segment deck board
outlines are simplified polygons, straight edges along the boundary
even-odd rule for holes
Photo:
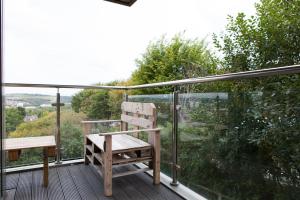
[[[32,184],[32,171],[27,172],[21,173],[20,174],[20,175],[16,190],[15,199],[16,200],[31,200],[32,198],[32,190],[31,192]]]
[[[58,167],[57,170],[59,178],[64,195],[65,199],[76,200],[81,200],[80,194],[79,194],[76,186],[72,178],[69,173],[68,169],[65,167]]]
[[[9,190],[5,190],[4,195],[5,200],[14,200],[16,191],[16,189],[7,189]]]
[[[138,187],[140,192],[144,194],[148,199],[155,200],[168,200],[165,198],[156,191],[153,190],[153,186],[150,186],[146,184],[134,175],[130,175],[128,176],[121,177],[129,183],[127,184],[133,185]],[[123,172],[124,170],[117,169],[117,172]]]
[[[91,166],[85,165],[80,165],[79,167],[81,174],[84,174],[86,178],[86,179],[91,187],[91,188],[94,192],[95,193],[97,198],[103,200],[114,200],[114,198],[109,198],[102,195],[104,193],[103,184],[102,178],[98,177],[96,177],[94,173],[91,170]]]
[[[48,194],[48,199],[51,200],[63,200],[65,199],[60,180],[59,179],[58,173],[56,168],[51,168],[51,170],[49,170],[49,177]]]
[[[43,186],[43,174],[42,170],[36,170],[38,171],[33,171],[32,178],[32,200],[48,200],[47,192],[47,188]]]
[[[49,173],[49,184],[47,188],[43,187],[42,180],[42,170],[36,170],[19,173],[13,173],[6,175],[6,187],[5,194],[8,200],[29,200],[33,199],[44,200],[83,200],[87,199],[106,200],[182,200],[182,198],[161,184],[159,185],[153,185],[153,179],[144,173],[126,176],[113,179],[113,197],[105,197],[103,191],[103,180],[93,167],[89,165],[78,164],[78,165],[65,166],[50,168]],[[127,168],[121,167],[113,170],[121,172]]]
[[[118,186],[116,184],[117,181],[114,178],[113,181],[113,194],[112,198],[116,200],[130,200],[130,199],[126,193]],[[101,188],[101,192],[102,190],[101,194],[104,194],[103,181],[102,177],[99,174],[95,169],[96,168],[89,166],[85,166],[90,169],[90,170],[94,176],[95,178],[101,182],[101,185],[99,185]],[[108,198],[107,196],[106,198]]]
[[[18,182],[20,174],[18,173],[13,173],[15,174],[11,174],[8,176],[4,178],[6,178],[6,182],[5,187],[4,185],[5,190],[16,189],[17,187]]]
[[[97,200],[96,194],[95,194],[90,185],[83,174],[80,171],[79,167],[77,166],[68,166],[68,169],[73,180],[76,185],[78,191],[82,199],[91,200]]]

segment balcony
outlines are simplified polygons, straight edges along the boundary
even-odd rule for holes
[[[113,199],[241,199],[297,199],[300,194],[299,153],[299,121],[300,115],[299,81],[300,65],[276,68],[229,74],[136,86],[89,86],[6,83],[4,87],[31,88],[37,88],[50,90],[59,89],[58,93],[53,92],[52,97],[56,96],[51,103],[56,103],[56,107],[49,107],[43,119],[48,126],[37,129],[30,129],[32,136],[52,134],[61,139],[61,143],[57,143],[58,155],[51,163],[48,189],[41,187],[42,176],[39,163],[41,159],[37,151],[25,151],[18,162],[6,162],[6,192],[9,198],[46,199],[100,199],[104,198],[102,188],[102,180],[95,172],[93,168],[82,164],[83,149],[81,121],[88,117],[74,111],[69,104],[70,100],[64,94],[67,90],[76,89],[108,90],[120,91],[119,95],[124,96],[124,101],[151,102],[157,106],[158,112],[158,127],[162,128],[161,143],[161,169],[162,177],[160,186],[152,186],[151,174],[142,173],[113,179]],[[94,125],[91,130],[91,134],[117,129],[118,122],[111,119],[111,123]],[[134,95],[129,92],[135,90],[164,87],[171,91],[161,94],[152,94]],[[25,133],[17,130],[9,134],[10,137],[17,137]],[[60,118],[61,124],[56,122],[56,116]],[[64,107],[57,107],[61,103],[65,103]],[[115,101],[117,108],[121,101]],[[258,85],[262,87],[253,87]]]
[[[42,170],[31,170],[24,172],[16,173],[18,172],[11,173],[6,176],[6,199],[13,199],[17,200],[22,199],[36,199],[40,200],[49,199],[59,199],[74,200],[87,199],[91,200],[102,199],[113,199],[117,200],[136,199],[140,200],[145,199],[179,200],[183,199],[177,194],[161,184],[157,186],[152,186],[152,179],[149,175],[143,174],[137,174],[113,179],[113,198],[106,198],[103,193],[103,182],[101,176],[95,171],[93,167],[82,164],[76,164],[72,165],[68,165],[50,168],[49,175],[49,186],[46,188],[42,186]],[[124,167],[117,170],[122,171]]]

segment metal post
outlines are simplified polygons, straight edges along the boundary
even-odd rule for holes
[[[180,107],[179,108],[178,101],[178,92],[177,87],[174,88],[173,97],[173,115],[172,137],[172,171],[171,169],[172,177],[172,182],[170,183],[172,186],[176,186],[178,185],[177,174],[178,164],[177,166],[178,158],[177,150],[178,146],[178,137],[177,139],[178,133],[178,111]]]
[[[126,93],[124,93],[123,98],[124,101],[128,101],[128,94]]]
[[[61,164],[61,142],[60,125],[60,108],[61,104],[60,102],[60,98],[59,87],[57,90],[56,107],[56,127],[57,125],[56,130],[56,140],[57,156],[56,163],[59,164]]]
[[[60,97],[59,88],[57,88],[56,103],[54,103],[51,105],[56,107],[56,156],[57,154],[56,160],[56,164],[61,164],[61,149],[62,151],[61,145],[61,141],[60,118],[60,107],[65,105],[62,103],[60,103]]]
[[[0,195],[0,199],[4,198],[4,185],[5,183],[4,178],[5,158],[5,154],[3,150],[4,146],[4,141],[3,143],[5,137],[4,122],[4,104],[3,106],[4,101],[3,96],[4,96],[2,92],[3,92],[2,87],[2,61],[1,59],[0,77],[1,88],[0,91],[1,96],[0,100],[1,104],[0,111],[1,109],[0,118],[0,145],[1,149],[0,156],[1,157],[0,162],[1,166],[0,173],[1,171],[0,180],[1,188]],[[2,33],[2,29],[1,27],[1,31]],[[1,53],[2,55],[2,50]],[[2,41],[2,39],[0,40]],[[0,43],[2,44],[2,42]]]

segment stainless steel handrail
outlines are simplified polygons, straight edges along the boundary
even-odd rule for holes
[[[125,86],[103,86],[85,85],[71,85],[53,84],[43,84],[25,83],[3,83],[3,86],[6,87],[28,87],[45,88],[50,88],[63,89],[61,88],[70,89],[112,89],[121,90],[125,90],[128,88]]]
[[[220,75],[215,75],[203,77],[193,78],[180,80],[163,82],[147,84],[131,86],[128,86],[127,89],[141,89],[157,87],[168,86],[176,86],[180,85],[193,84],[209,82],[225,80],[233,80],[251,78],[261,77],[275,75],[280,75],[289,74],[300,73],[300,65],[294,65],[290,66],[280,67],[274,68],[270,68],[266,69],[249,71],[233,73],[229,73]]]
[[[18,83],[3,83],[3,86],[8,87],[30,87],[53,88],[62,88],[85,89],[103,89],[124,90],[143,89],[148,88],[168,86],[176,86],[180,85],[193,84],[209,82],[225,80],[236,80],[241,79],[261,77],[275,75],[280,75],[289,74],[300,73],[300,65],[291,65],[293,66],[288,66],[272,68],[257,70],[241,72],[234,73],[230,73],[219,75],[215,75],[203,77],[194,78],[179,80],[155,83],[138,85],[128,86],[109,86],[105,85],[101,86],[85,85],[71,85],[49,84],[40,84]]]

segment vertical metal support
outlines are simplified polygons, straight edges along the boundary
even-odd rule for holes
[[[219,95],[217,95],[216,99],[217,103],[216,101],[217,106],[216,104],[217,119],[219,123],[220,121],[220,99]]]
[[[60,101],[60,97],[59,88],[57,89],[56,108],[56,127],[57,125],[56,130],[56,140],[57,156],[56,163],[59,164],[61,163],[61,140],[60,123],[60,108],[61,104]]]
[[[0,119],[0,143],[1,141],[0,145],[1,149],[0,153],[1,153],[0,157],[1,157],[0,162],[1,166],[0,171],[1,172],[0,177],[1,191],[0,192],[0,199],[4,198],[4,185],[5,183],[4,178],[5,159],[5,155],[3,149],[4,147],[3,140],[5,136],[5,129],[4,124],[5,126],[4,119],[4,102],[3,87],[2,83],[3,79],[3,37],[3,13],[4,10],[3,7],[3,0],[1,0],[0,5],[1,3],[0,13],[1,11],[0,15],[1,19],[0,20],[1,23],[0,28],[1,36],[0,40],[1,46],[0,51],[0,82],[1,86],[0,92],[1,96],[0,100],[1,104],[0,110],[1,108]]]
[[[218,200],[222,200],[222,195],[220,194],[218,194],[218,198],[217,196]]]
[[[177,87],[174,88],[173,97],[173,108],[172,106],[173,111],[172,134],[172,171],[171,169],[172,177],[172,182],[170,183],[172,186],[176,186],[178,185],[177,174],[178,164],[177,166],[178,160],[178,151],[177,153],[178,145],[178,112],[179,108],[178,101],[178,92]]]
[[[123,96],[123,101],[128,101],[128,94],[125,92]]]

